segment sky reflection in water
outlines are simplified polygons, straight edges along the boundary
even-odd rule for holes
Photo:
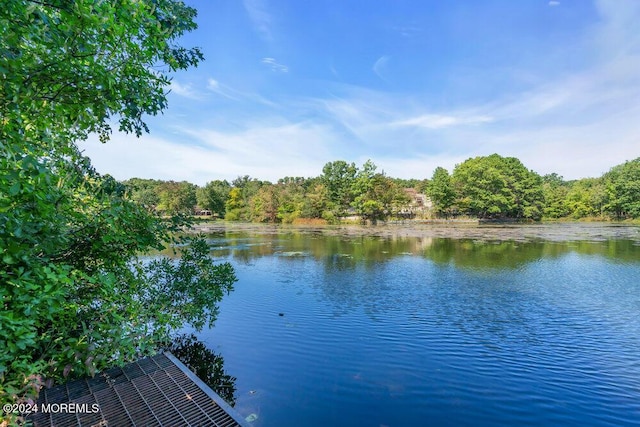
[[[199,333],[199,338],[225,357],[225,371],[237,378],[237,408],[243,416],[258,415],[252,425],[389,425],[631,425],[640,421],[640,246],[633,240],[562,242],[481,242],[467,239],[352,237],[293,232],[274,234],[231,231],[209,235],[213,255],[233,262],[239,278],[235,291],[223,301],[215,328]]]

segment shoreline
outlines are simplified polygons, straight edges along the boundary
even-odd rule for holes
[[[558,242],[579,241],[633,240],[640,244],[640,225],[630,224],[584,222],[516,223],[480,223],[475,220],[457,220],[444,222],[412,222],[372,225],[343,224],[339,225],[297,225],[252,223],[217,221],[196,224],[188,231],[198,233],[247,232],[262,234],[298,233],[302,234],[353,237],[405,238],[441,238],[466,239],[484,241],[514,241],[518,242],[539,241],[554,241]]]

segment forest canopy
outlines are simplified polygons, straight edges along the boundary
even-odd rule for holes
[[[332,223],[356,217],[364,221],[415,218],[465,218],[530,220],[588,218],[606,220],[619,220],[640,217],[640,158],[617,165],[601,177],[567,181],[557,174],[540,175],[526,167],[519,159],[492,154],[468,159],[455,167],[451,175],[444,167],[437,167],[430,178],[398,179],[377,171],[377,166],[371,161],[365,162],[361,167],[343,160],[328,162],[317,177],[284,177],[273,183],[244,175],[232,181],[213,180],[201,188],[189,183],[134,178],[123,183],[131,189],[131,198],[150,208],[166,214],[181,212],[204,212],[215,217],[236,221],[287,223],[308,220]],[[171,189],[181,188],[182,193],[172,193]],[[163,197],[173,197],[170,204]]]

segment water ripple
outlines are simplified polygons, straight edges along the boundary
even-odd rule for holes
[[[222,302],[217,326],[200,337],[224,354],[226,370],[238,378],[238,410],[260,413],[255,425],[534,425],[640,425],[640,267],[640,262],[617,262],[604,256],[561,251],[559,245],[531,248],[522,242],[509,251],[534,251],[533,260],[488,268],[458,260],[442,262],[439,257],[391,256],[388,242],[359,242],[355,251],[347,254],[344,241],[331,241],[337,256],[297,243],[290,245],[280,238],[277,245],[253,245],[254,250],[271,247],[271,254],[252,259],[252,266],[232,258],[240,279],[234,292]],[[372,264],[359,255],[384,257]],[[584,250],[600,253],[596,242]],[[323,245],[323,238],[315,238],[312,245]],[[472,245],[453,249],[472,252]],[[505,248],[492,246],[492,255]],[[630,257],[639,259],[640,247]]]

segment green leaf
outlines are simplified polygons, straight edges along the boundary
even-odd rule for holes
[[[16,196],[20,191],[20,182],[15,182],[9,189],[9,195],[12,196]]]

